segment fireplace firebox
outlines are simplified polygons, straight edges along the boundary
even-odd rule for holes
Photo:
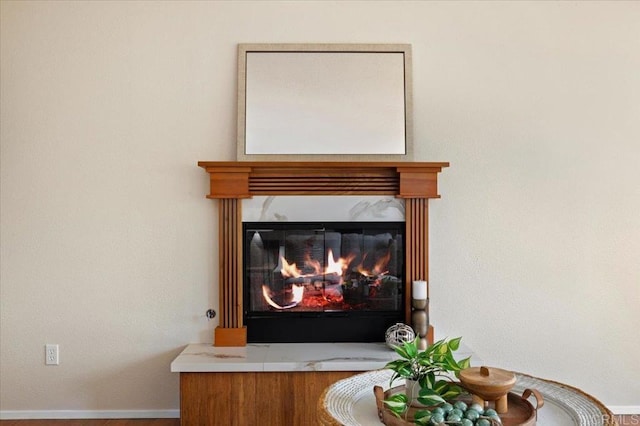
[[[404,262],[404,222],[247,222],[243,224],[244,306],[244,322],[247,326],[247,340],[252,343],[281,342],[362,342],[383,341],[386,329],[395,323],[403,321],[405,315]]]

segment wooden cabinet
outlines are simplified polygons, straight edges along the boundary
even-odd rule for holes
[[[259,425],[280,426],[307,426],[316,424],[318,400],[324,389],[339,380],[360,373],[343,371],[323,372],[248,372],[208,373],[202,372],[188,373],[180,373],[180,413],[182,426],[208,426],[212,425],[229,426]]]

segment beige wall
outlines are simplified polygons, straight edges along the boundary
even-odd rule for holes
[[[486,363],[570,383],[592,393],[608,405],[640,407],[640,339],[640,166],[640,2],[53,2],[1,1],[1,410],[133,410],[178,408],[178,376],[169,372],[169,363],[186,343],[210,341],[215,322],[204,319],[205,309],[216,306],[215,203],[205,199],[207,175],[195,165],[198,160],[233,160],[235,151],[235,48],[239,42],[407,42],[413,44],[416,159],[452,162],[441,178],[442,199],[431,202],[431,315],[440,334],[461,335]],[[44,343],[60,344],[61,365],[44,367]]]

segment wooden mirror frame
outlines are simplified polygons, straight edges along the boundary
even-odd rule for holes
[[[410,44],[239,44],[238,48],[237,133],[237,161],[411,161],[413,157],[412,78],[412,60]],[[403,59],[403,75],[398,77],[394,86],[397,90],[397,81],[403,78],[404,86],[404,105],[398,104],[397,108],[403,108],[404,116],[404,153],[391,153],[402,151],[397,149],[376,153],[371,152],[371,142],[365,135],[358,137],[359,126],[349,126],[349,132],[353,132],[356,136],[348,143],[360,145],[352,148],[354,152],[347,154],[339,152],[323,153],[299,153],[291,152],[276,154],[255,153],[247,152],[247,118],[252,115],[247,113],[247,99],[248,95],[247,82],[249,71],[247,67],[247,56],[252,53],[288,53],[361,53],[365,54],[380,53],[401,54]],[[358,121],[373,123],[376,119],[369,120],[365,117],[358,117]],[[299,142],[303,144],[314,144],[309,139]],[[401,120],[396,120],[392,122],[399,126]],[[349,123],[348,119],[340,123]],[[363,111],[358,108],[358,114]],[[357,81],[353,77],[350,81]],[[349,109],[350,113],[356,109]]]

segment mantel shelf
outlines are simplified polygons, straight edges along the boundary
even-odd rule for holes
[[[441,169],[449,166],[449,162],[404,162],[400,161],[388,162],[384,161],[374,162],[370,161],[364,162],[321,161],[218,161],[199,161],[198,166],[206,168],[212,167],[243,168],[284,169],[315,168],[341,168],[347,166],[366,169],[377,168],[436,168]]]
[[[202,161],[197,164],[210,174],[210,192],[207,197],[214,199],[228,198],[233,199],[250,198],[256,195],[391,195],[401,198],[439,198],[437,190],[437,176],[443,168],[450,166],[448,162],[242,162]]]

